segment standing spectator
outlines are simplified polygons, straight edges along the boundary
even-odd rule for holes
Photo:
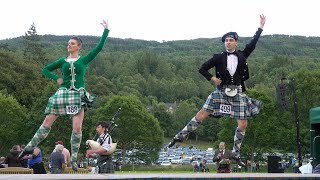
[[[46,174],[46,170],[45,170],[43,162],[42,153],[41,149],[39,147],[35,147],[33,150],[32,154],[27,155],[22,158],[24,159],[28,159],[28,167],[33,169],[33,173],[36,174]]]
[[[193,171],[195,172],[199,172],[200,168],[198,163],[196,163],[195,162]]]
[[[116,163],[117,170],[121,171],[122,162],[119,160],[117,160]]]
[[[216,162],[217,170],[218,173],[230,173],[231,169],[230,167],[231,155],[231,151],[225,148],[225,142],[220,142],[219,146],[219,150],[216,150],[214,154],[213,161]]]
[[[258,160],[256,163],[256,171],[259,172],[260,172],[260,164]]]
[[[256,164],[254,160],[251,164],[251,171],[254,172],[256,171]]]
[[[65,162],[67,167],[71,167],[70,155],[70,151],[66,148],[64,146],[64,142],[60,140],[54,143],[57,145],[59,144],[62,145],[64,147],[62,151],[63,156],[64,154]]]
[[[21,147],[18,145],[14,145],[7,156],[6,155],[5,164],[8,164],[8,167],[22,167],[22,165],[21,160],[18,159],[18,155],[19,155],[21,151]]]
[[[299,173],[299,161],[297,159],[294,166],[294,173]]]
[[[55,147],[55,148],[54,152],[51,153],[50,158],[50,170],[51,174],[59,174],[63,173],[64,170],[66,166],[65,159],[64,155],[62,153],[64,146],[60,144],[57,144]]]
[[[299,163],[296,158],[293,158],[291,163],[292,165],[293,171],[294,173],[298,173],[299,171],[298,172]]]
[[[245,172],[249,172],[249,171],[251,168],[251,161],[250,160],[246,160],[245,163],[246,164],[245,167]]]

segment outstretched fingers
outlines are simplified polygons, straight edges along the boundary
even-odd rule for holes
[[[266,21],[266,16],[263,14],[261,14],[260,17],[260,28],[263,28]]]
[[[103,18],[103,22],[100,24],[106,29],[108,29],[108,20],[104,20]]]

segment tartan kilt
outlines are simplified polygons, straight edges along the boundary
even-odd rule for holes
[[[220,117],[224,116],[233,118],[239,120],[245,120],[250,117],[257,115],[262,107],[262,102],[258,100],[248,97],[246,94],[242,93],[242,89],[240,85],[238,88],[238,92],[235,97],[230,97],[226,95],[225,90],[226,86],[223,86],[218,88],[209,95],[205,103],[202,108],[205,111],[210,113],[215,117]],[[232,110],[228,113],[224,113],[224,112],[220,110],[221,106],[222,105],[230,105]]]
[[[100,174],[107,173],[114,173],[114,166],[112,160],[107,160],[106,162],[99,166],[99,174],[102,173]]]
[[[67,113],[67,106],[76,106],[78,110],[79,113],[80,111],[82,106],[84,106],[91,107],[93,102],[94,102],[95,97],[91,95],[83,88],[82,88],[78,90],[69,90],[65,88],[59,88],[54,95],[51,96],[46,107],[45,112],[46,115],[50,114],[59,115],[71,115]]]

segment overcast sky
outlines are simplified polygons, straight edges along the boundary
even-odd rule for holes
[[[310,36],[320,36],[319,19],[319,0],[293,0],[289,1],[279,0],[89,0],[2,0],[1,4],[0,19],[1,17],[0,39],[12,38],[22,36],[30,27],[34,21],[38,35],[52,34],[53,35],[88,35],[101,36],[103,28],[99,23],[104,19],[108,19],[110,32],[109,36],[117,38],[127,38],[162,41],[183,40],[220,37],[225,33],[231,31],[236,31],[240,36],[245,37],[252,36],[259,25],[259,15],[264,14],[267,18],[263,34],[261,35],[280,34]]]

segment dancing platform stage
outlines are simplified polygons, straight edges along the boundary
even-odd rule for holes
[[[126,174],[0,174],[0,180],[8,179],[17,180],[56,180],[79,179],[221,179],[226,180],[230,179],[234,180],[249,179],[257,179],[261,180],[266,179],[282,179],[280,180],[289,179],[293,179],[297,180],[304,179],[302,180],[316,179],[320,179],[320,174],[305,174],[283,173],[231,173],[227,174],[207,173],[172,173],[168,174],[162,173],[150,173],[146,174],[142,173],[135,173],[133,174],[130,173]]]

